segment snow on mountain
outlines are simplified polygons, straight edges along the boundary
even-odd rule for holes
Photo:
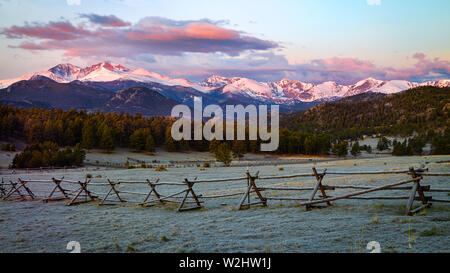
[[[419,84],[402,80],[391,80],[393,81],[388,81],[383,83],[372,89],[371,90],[372,92],[379,93],[389,94],[396,93],[419,86]]]
[[[212,76],[204,80],[203,81],[201,84],[202,86],[211,87],[220,87],[225,85],[231,83],[231,82],[233,78],[230,79],[223,77],[215,75]]]
[[[368,78],[351,85],[340,85],[332,81],[325,82],[317,85],[294,80],[284,79],[277,82],[259,82],[249,79],[236,77],[228,78],[215,75],[204,80],[200,85],[211,87],[222,88],[223,92],[231,92],[238,94],[246,95],[264,100],[268,99],[278,103],[286,103],[290,104],[294,101],[310,102],[318,100],[333,100],[344,97],[351,96],[367,92],[371,92],[388,94],[397,93],[412,88],[420,86],[425,86],[450,87],[450,80],[446,80],[432,81],[420,84],[403,80],[399,80],[383,81],[372,78]]]
[[[46,71],[37,74],[51,78],[52,75],[57,77],[62,80],[58,80],[60,81],[71,81],[76,80],[82,69],[79,67],[69,64],[60,64]],[[47,75],[42,75],[45,74]]]
[[[425,82],[420,84],[420,86],[434,86],[442,88],[445,87],[450,87],[450,80],[448,79],[443,79],[445,80],[431,81]]]
[[[319,84],[313,87],[312,95],[314,96],[314,100],[329,98],[336,97],[344,97],[347,92],[348,92],[349,88],[350,87],[340,85],[335,82],[330,81]]]
[[[368,78],[360,81],[352,85],[348,86],[348,91],[343,95],[346,96],[351,96],[360,94],[371,90],[384,84],[385,82],[370,77]]]
[[[403,91],[414,87],[425,86],[450,87],[450,79],[418,83],[401,80],[382,81],[372,78],[368,78],[351,85],[343,85],[330,81],[318,84],[307,83],[295,80],[285,79],[275,82],[259,82],[251,79],[240,77],[225,77],[214,75],[198,83],[181,78],[173,78],[140,68],[131,70],[119,64],[103,62],[83,68],[69,64],[60,64],[48,70],[29,74],[13,79],[0,80],[0,88],[5,88],[18,81],[29,80],[39,76],[44,76],[60,83],[67,83],[76,80],[84,82],[91,82],[132,81],[150,83],[154,82],[170,86],[179,86],[190,87],[205,93],[216,90],[225,94],[249,97],[260,101],[284,104],[294,104],[300,102],[311,102],[319,100],[333,100],[344,97],[351,96],[371,91],[372,92],[389,94]]]
[[[29,74],[17,78],[2,80],[0,80],[0,88],[5,88],[16,82],[23,80],[28,80],[36,76],[44,76],[60,83],[66,83],[76,80],[86,82],[106,82],[118,80],[130,80],[144,82],[155,82],[171,86],[178,85],[194,88],[204,92],[210,90],[210,88],[204,87],[199,84],[191,82],[186,79],[171,78],[163,75],[140,68],[140,69],[131,70],[119,64],[103,62],[88,67],[82,68],[69,64],[60,64],[48,70]]]
[[[273,89],[268,86],[267,83],[263,83],[253,80],[245,78],[233,78],[233,80],[228,84],[224,86],[223,91],[224,93],[228,92],[239,93],[245,92],[244,93],[252,97],[259,97],[261,96],[267,98],[271,98],[273,95]]]

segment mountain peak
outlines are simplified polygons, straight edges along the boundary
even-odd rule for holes
[[[89,67],[87,67],[84,69],[91,71],[103,68],[107,70],[118,72],[126,72],[130,71],[129,69],[119,64],[118,64],[105,61],[97,64],[95,64]]]
[[[310,102],[320,100],[333,100],[340,98],[368,92],[382,93],[386,94],[400,92],[418,86],[427,86],[450,87],[450,80],[440,80],[418,83],[401,80],[382,81],[371,77],[361,80],[351,85],[342,85],[333,81],[328,81],[318,84],[306,83],[301,81],[284,78],[279,81],[269,82],[262,82],[244,77],[225,77],[215,74],[198,83],[182,78],[174,78],[141,68],[131,70],[119,64],[105,61],[83,68],[67,63],[59,64],[47,70],[33,73],[12,79],[0,80],[0,88],[5,88],[19,81],[40,79],[40,75],[60,83],[66,83],[74,81],[86,82],[109,83],[117,81],[127,81],[134,82],[138,85],[149,83],[156,83],[168,86],[180,86],[193,88],[198,91],[216,96],[217,92],[209,92],[214,89],[229,97],[236,96],[240,98],[247,97],[260,101],[283,104],[289,103],[294,104],[300,102]]]
[[[230,81],[228,78],[217,75],[213,75],[208,78],[204,79],[201,84],[201,85],[209,87],[220,87],[230,83]]]

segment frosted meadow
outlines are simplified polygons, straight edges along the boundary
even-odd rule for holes
[[[175,204],[143,208],[128,203],[112,206],[99,206],[96,202],[67,207],[61,202],[30,201],[26,202],[0,201],[1,252],[68,252],[65,245],[70,241],[80,241],[82,252],[322,252],[366,252],[367,242],[376,241],[380,243],[382,252],[446,252],[449,241],[450,209],[446,204],[436,204],[412,217],[404,216],[405,200],[380,201],[338,200],[330,207],[308,211],[292,202],[269,201],[267,207],[257,206],[237,212],[236,207],[240,196],[218,199],[205,199],[204,209],[179,213]],[[246,171],[246,166],[207,168],[204,172],[197,167],[169,168],[167,172],[157,172],[152,169],[87,169],[2,175],[6,179],[22,178],[44,179],[63,176],[67,179],[80,179],[88,173],[93,175],[95,181],[104,182],[106,178],[126,180],[140,180],[159,178],[163,181],[182,181],[185,177],[202,179],[236,177],[242,176]],[[403,170],[426,162],[430,172],[441,173],[449,171],[449,156],[415,156],[411,157],[385,157],[328,161],[313,163],[250,167],[250,172],[260,171],[261,176],[310,172],[313,165],[319,170],[356,171]],[[403,175],[374,175],[361,177],[349,176],[327,176],[324,180],[324,185],[384,185],[390,182],[405,180],[409,176]],[[246,181],[236,182],[197,184],[194,188],[197,194],[210,195],[226,192],[245,192]],[[281,186],[313,186],[315,181],[312,177],[265,182],[259,180],[258,186],[276,185]],[[445,177],[426,177],[421,184],[435,188],[446,188],[449,180]],[[126,185],[126,190],[148,192],[148,188]],[[448,193],[433,193],[433,198],[446,199]],[[337,190],[331,193],[335,196],[349,190]],[[175,189],[168,187],[161,192],[169,193]],[[95,190],[105,193],[106,188]],[[266,196],[276,196],[277,192],[273,193]]]

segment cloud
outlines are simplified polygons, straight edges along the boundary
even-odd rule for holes
[[[367,60],[362,60],[355,58],[342,58],[336,57],[312,60],[304,63],[292,65],[288,63],[284,56],[268,52],[264,53],[249,53],[241,58],[220,58],[220,56],[211,57],[208,62],[200,59],[190,60],[184,60],[191,64],[198,63],[202,64],[196,68],[187,69],[182,69],[178,66],[172,70],[169,68],[166,72],[180,76],[189,76],[199,79],[215,74],[221,75],[229,77],[236,76],[248,77],[261,81],[276,81],[282,78],[294,79],[314,83],[321,83],[327,81],[333,81],[343,84],[352,84],[365,78],[372,77],[382,80],[401,80],[420,81],[441,79],[450,77],[450,62],[444,60],[427,58],[425,54],[421,53],[414,54],[413,58],[417,61],[413,66],[400,68],[386,67],[380,67]],[[173,59],[170,63],[177,63]],[[212,64],[211,60],[215,60]]]
[[[77,24],[62,20],[43,23],[26,23],[21,26],[14,25],[0,30],[0,34],[6,37],[10,43],[8,47],[33,52],[63,52],[63,58],[69,58],[92,62],[106,59],[113,60],[131,66],[147,68],[159,72],[197,80],[212,74],[247,77],[262,81],[271,81],[287,78],[316,83],[327,81],[335,81],[342,84],[351,84],[368,77],[372,77],[383,80],[399,79],[419,81],[450,78],[450,61],[430,58],[423,53],[417,53],[412,56],[415,63],[409,67],[380,67],[370,61],[356,58],[344,58],[336,57],[317,59],[297,64],[291,64],[281,52],[282,46],[276,42],[255,37],[241,31],[231,28],[229,21],[214,21],[209,19],[189,20],[173,20],[161,17],[145,17],[135,23],[127,22],[113,15],[80,14],[81,22]]]
[[[67,4],[70,5],[80,5],[81,4],[81,0],[67,0]]]
[[[366,0],[366,3],[371,6],[380,6],[381,4],[381,0]]]
[[[131,24],[130,22],[126,22],[113,15],[105,16],[95,14],[91,13],[92,14],[80,14],[80,18],[84,18],[88,19],[91,23],[96,24],[103,26],[117,27],[130,26]]]
[[[46,24],[33,23],[29,24],[27,23],[23,26],[13,26],[9,28],[5,28],[1,30],[0,34],[4,34],[7,38],[12,39],[33,38],[51,40],[71,40],[80,39],[89,35],[91,35],[91,32],[82,26],[73,26],[70,22],[62,21],[51,21]]]
[[[368,77],[374,77],[383,80],[410,80],[419,81],[437,78],[450,78],[450,62],[445,60],[441,60],[437,58],[433,59],[428,59],[424,53],[417,53],[412,56],[417,62],[411,67],[396,68],[392,67],[379,67],[371,62],[354,58],[340,58],[336,57],[327,59],[314,60],[308,63],[295,66],[295,72],[317,82],[332,80],[342,83],[349,84]]]
[[[265,50],[281,47],[278,43],[253,37],[242,32],[224,27],[227,21],[214,21],[207,19],[178,21],[160,17],[145,17],[135,24],[128,23],[114,16],[105,16],[93,14],[82,14],[81,17],[94,24],[91,28],[85,24],[74,25],[65,21],[61,21],[45,23],[33,23],[22,26],[14,26],[2,29],[0,33],[11,39],[28,39],[23,43],[13,47],[25,49],[34,48],[42,50],[63,50],[66,56],[103,56],[124,57],[132,55],[150,54],[169,55],[181,55],[185,53],[207,53],[220,52],[232,56],[236,56],[246,51],[253,50]]]

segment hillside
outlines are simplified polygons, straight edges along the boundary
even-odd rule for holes
[[[332,103],[323,103],[304,112],[287,115],[282,118],[282,126],[289,128],[290,130],[329,133],[344,138],[376,133],[405,135],[415,132],[425,132],[430,129],[441,130],[449,127],[450,93],[450,88],[426,87],[419,87],[400,93],[381,96],[370,94],[357,95]],[[365,98],[370,95],[370,99]]]
[[[7,88],[0,90],[0,98],[2,105],[10,105],[22,107],[29,107],[60,108],[66,110],[75,109],[94,110],[98,109],[107,101],[112,97],[111,93],[75,83],[59,83],[53,80],[43,76],[38,76],[32,80],[16,82]]]
[[[145,87],[134,87],[128,89],[122,90],[116,93],[106,104],[103,108],[109,112],[125,112],[131,114],[135,114],[139,113],[145,116],[163,115],[168,117],[171,113],[171,110],[178,102],[163,96],[156,91]]]

